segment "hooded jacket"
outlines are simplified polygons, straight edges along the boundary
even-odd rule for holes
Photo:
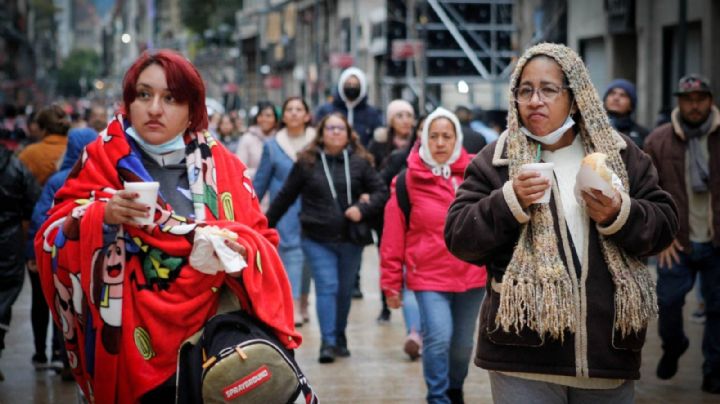
[[[26,258],[30,259],[35,257],[33,242],[36,231],[39,229],[47,218],[47,212],[51,208],[56,191],[61,188],[75,163],[79,160],[86,145],[90,143],[97,138],[97,134],[92,128],[77,128],[72,129],[68,132],[66,152],[63,161],[59,170],[48,179],[33,210],[26,246]]]
[[[30,220],[33,206],[39,195],[40,189],[35,179],[29,170],[14,156],[12,151],[0,145],[0,280],[23,275],[24,266],[22,220]]]
[[[446,213],[455,196],[455,189],[462,181],[463,174],[471,159],[470,155],[460,148],[461,154],[451,166],[451,177],[447,178],[433,174],[428,165],[421,159],[417,149],[413,149],[408,159],[406,186],[412,212],[409,225],[398,204],[396,193],[397,176],[393,181],[391,187],[391,196],[385,208],[383,238],[380,247],[381,288],[386,295],[391,296],[399,293],[403,286],[403,265],[407,268],[405,275],[408,289],[418,291],[464,292],[470,289],[484,286],[486,281],[486,272],[484,266],[478,266],[462,261],[451,254],[445,245],[443,233]]]
[[[282,188],[273,200],[267,214],[269,225],[274,228],[280,219],[298,198],[302,195],[302,203],[299,216],[303,236],[321,242],[348,242],[348,220],[343,213],[349,207],[345,198],[347,185],[345,175],[343,154],[334,155],[326,155],[330,173],[339,196],[337,202],[333,198],[319,155],[321,151],[317,150],[318,155],[314,164],[300,159],[294,164]],[[380,214],[387,199],[387,188],[369,162],[348,148],[351,189],[351,199],[361,212],[363,221],[371,220],[375,216]],[[362,202],[358,199],[363,192],[370,195],[369,202]]]
[[[375,129],[382,126],[382,112],[367,103],[367,82],[365,74],[359,68],[351,67],[342,72],[336,89],[333,94],[334,98],[332,102],[322,105],[317,111],[315,115],[315,123],[320,122],[325,116],[335,112],[339,112],[346,116],[350,124],[359,137],[363,146],[367,146],[372,138]],[[352,76],[356,76],[360,82],[360,94],[356,100],[348,100],[343,88],[345,83]]]

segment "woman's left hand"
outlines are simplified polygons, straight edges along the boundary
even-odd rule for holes
[[[354,222],[360,222],[362,219],[362,214],[360,210],[357,206],[350,206],[345,212],[345,217]]]
[[[226,246],[227,246],[232,250],[241,255],[246,262],[248,258],[247,255],[247,251],[245,247],[241,244],[235,241],[228,239],[224,240]],[[228,275],[235,277],[240,277],[243,271],[237,271],[239,272],[228,273]]]
[[[605,196],[600,190],[592,189],[591,192],[583,191],[582,196],[586,204],[586,210],[589,217],[597,223],[603,226],[610,224],[616,219],[621,207],[621,198],[620,193],[616,190],[614,190],[614,195],[610,197]]]

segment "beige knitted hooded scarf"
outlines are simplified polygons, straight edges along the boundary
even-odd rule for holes
[[[530,221],[523,225],[518,243],[506,269],[501,289],[500,305],[495,321],[503,330],[520,332],[524,325],[539,333],[543,339],[546,335],[562,341],[565,330],[574,333],[580,319],[578,281],[574,270],[567,269],[560,255],[558,245],[560,239],[571,269],[573,266],[565,225],[560,206],[558,209],[561,233],[556,235],[553,216],[549,204],[533,204],[529,209]],[[581,119],[577,119],[586,154],[599,151],[608,155],[607,163],[620,179],[625,189],[629,190],[628,175],[616,145],[617,139],[583,62],[574,51],[564,45],[544,43],[529,48],[518,62],[511,79],[507,148],[511,179],[517,175],[521,165],[532,162],[538,144],[519,130],[519,115],[512,93],[528,60],[537,55],[546,55],[558,63],[569,82]],[[645,329],[649,319],[656,316],[657,307],[654,283],[646,266],[636,258],[628,255],[608,238],[598,233],[602,252],[615,286],[615,311],[614,326],[623,336]],[[559,195],[555,194],[555,201],[559,201]]]

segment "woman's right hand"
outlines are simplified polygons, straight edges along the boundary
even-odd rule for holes
[[[535,201],[542,197],[544,193],[550,186],[550,180],[542,177],[540,173],[536,171],[523,171],[516,176],[513,181],[513,189],[518,200],[524,211]]]
[[[140,196],[136,192],[121,190],[115,193],[105,206],[104,218],[104,222],[110,225],[131,224],[135,225],[133,218],[137,217],[142,218],[149,216],[150,207],[144,204],[133,201]]]
[[[397,295],[390,296],[386,296],[386,302],[388,307],[392,309],[397,309],[401,307],[402,307],[402,298],[401,294],[395,294]]]

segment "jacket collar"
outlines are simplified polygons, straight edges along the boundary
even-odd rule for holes
[[[293,148],[290,142],[289,137],[286,130],[288,129],[284,128],[278,131],[275,138],[279,147],[293,162],[297,162],[297,152]],[[305,128],[305,145],[310,144],[314,140],[315,136],[315,129],[311,127]]]
[[[686,141],[686,137],[680,123],[680,112],[678,107],[673,109],[671,116],[671,120],[673,131],[682,141]],[[710,129],[709,133],[714,133],[720,126],[720,111],[717,107],[713,105],[711,109],[711,115],[713,118],[713,122]]]

